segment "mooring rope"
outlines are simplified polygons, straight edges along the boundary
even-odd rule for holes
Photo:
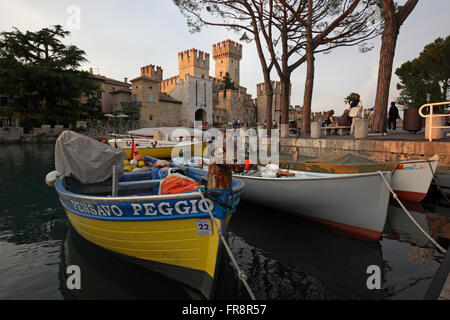
[[[389,183],[382,172],[381,171],[377,171],[381,176],[384,182],[393,196],[393,197],[400,205],[403,210],[412,221],[418,228],[443,254],[446,254],[447,252],[444,248],[439,245],[416,221],[405,207],[398,197],[397,195],[392,189]]]
[[[217,230],[219,237],[223,244],[234,266],[237,271],[238,275],[238,277],[243,283],[252,300],[256,300],[255,296],[252,291],[247,282],[247,277],[244,272],[240,269],[238,264],[233,255],[231,250],[228,245],[223,235],[223,231],[222,230],[218,225],[212,213],[212,211],[213,207],[209,207],[206,205],[209,214]],[[198,189],[203,200],[205,204],[207,203],[203,193],[203,190],[200,188]]]

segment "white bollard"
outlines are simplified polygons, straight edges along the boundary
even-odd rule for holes
[[[311,138],[321,138],[321,123],[319,122],[312,122],[311,125]]]
[[[354,121],[356,121],[355,124],[355,138],[358,139],[362,139],[368,137],[368,121],[363,119],[355,118]]]
[[[435,117],[431,122],[431,118],[426,118],[425,127],[425,139],[428,140],[430,139],[430,125],[431,123],[433,127],[431,131],[431,139],[440,139],[444,138],[444,129],[440,128],[434,128],[444,126],[445,117]]]

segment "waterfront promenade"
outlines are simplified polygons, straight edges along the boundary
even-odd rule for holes
[[[394,161],[418,158],[429,158],[436,154],[440,155],[439,173],[450,174],[450,137],[431,141],[425,140],[424,131],[414,134],[400,130],[395,132],[389,131],[386,135],[372,134],[365,138],[361,139],[355,139],[351,136],[342,136],[336,135],[319,138],[311,138],[307,136],[280,138],[280,152],[287,153],[291,153],[297,150],[300,156],[313,157],[325,157],[344,152],[352,153],[370,157],[378,161]]]

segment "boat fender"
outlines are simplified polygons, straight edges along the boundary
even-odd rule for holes
[[[164,167],[160,168],[156,168],[152,169],[152,173],[153,179],[166,179],[164,178],[168,177],[170,168],[168,167]]]
[[[257,165],[251,161],[249,160],[251,159],[246,159],[245,161],[245,165],[244,170],[250,170],[257,169]]]
[[[53,171],[48,173],[45,179],[46,183],[49,187],[55,187],[55,184],[57,180],[61,177],[61,174],[57,171]]]
[[[271,171],[277,171],[279,170],[279,166],[275,164],[270,164],[266,165],[266,168]]]

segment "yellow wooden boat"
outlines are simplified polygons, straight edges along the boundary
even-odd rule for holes
[[[56,184],[56,190],[70,223],[80,235],[89,241],[114,253],[129,261],[143,266],[153,271],[163,274],[198,290],[208,298],[212,296],[217,275],[218,261],[221,245],[218,232],[209,216],[208,208],[212,207],[215,221],[221,230],[225,228],[235,209],[229,210],[209,199],[203,200],[198,192],[181,194],[159,195],[156,191],[161,180],[141,180],[145,174],[129,174],[121,177],[132,180],[119,182],[119,190],[124,194],[114,197],[106,195],[102,196],[94,195],[103,190],[101,186],[79,185],[71,178],[60,178]],[[233,180],[234,206],[238,203],[244,184],[238,180]],[[204,171],[188,168],[190,177],[199,180],[204,176]],[[230,194],[225,194],[226,190],[217,190],[219,199],[229,198]],[[126,196],[130,191],[133,196]]]
[[[208,142],[199,142],[195,143],[180,143],[174,146],[158,146],[154,147],[138,146],[136,147],[138,154],[154,158],[163,159],[171,159],[172,155],[179,156],[186,148],[190,148],[191,154],[203,154],[204,149],[208,146]],[[129,160],[131,157],[131,147],[122,148]]]
[[[199,291],[207,298],[212,298],[219,267],[222,243],[219,239],[219,230],[225,230],[232,215],[235,211],[245,184],[235,178],[222,189],[209,184],[206,172],[196,169],[173,167],[167,170],[154,169],[146,172],[120,174],[119,167],[123,163],[124,155],[120,150],[73,132],[66,131],[59,137],[55,147],[55,171],[48,174],[46,178],[47,184],[55,187],[70,223],[83,238],[123,258],[183,283]],[[160,188],[164,180],[163,173],[173,175],[195,182],[199,187],[208,189],[202,191],[196,190],[162,193]],[[145,157],[150,164],[155,164],[158,159]],[[109,178],[111,165],[113,169],[113,177]]]

